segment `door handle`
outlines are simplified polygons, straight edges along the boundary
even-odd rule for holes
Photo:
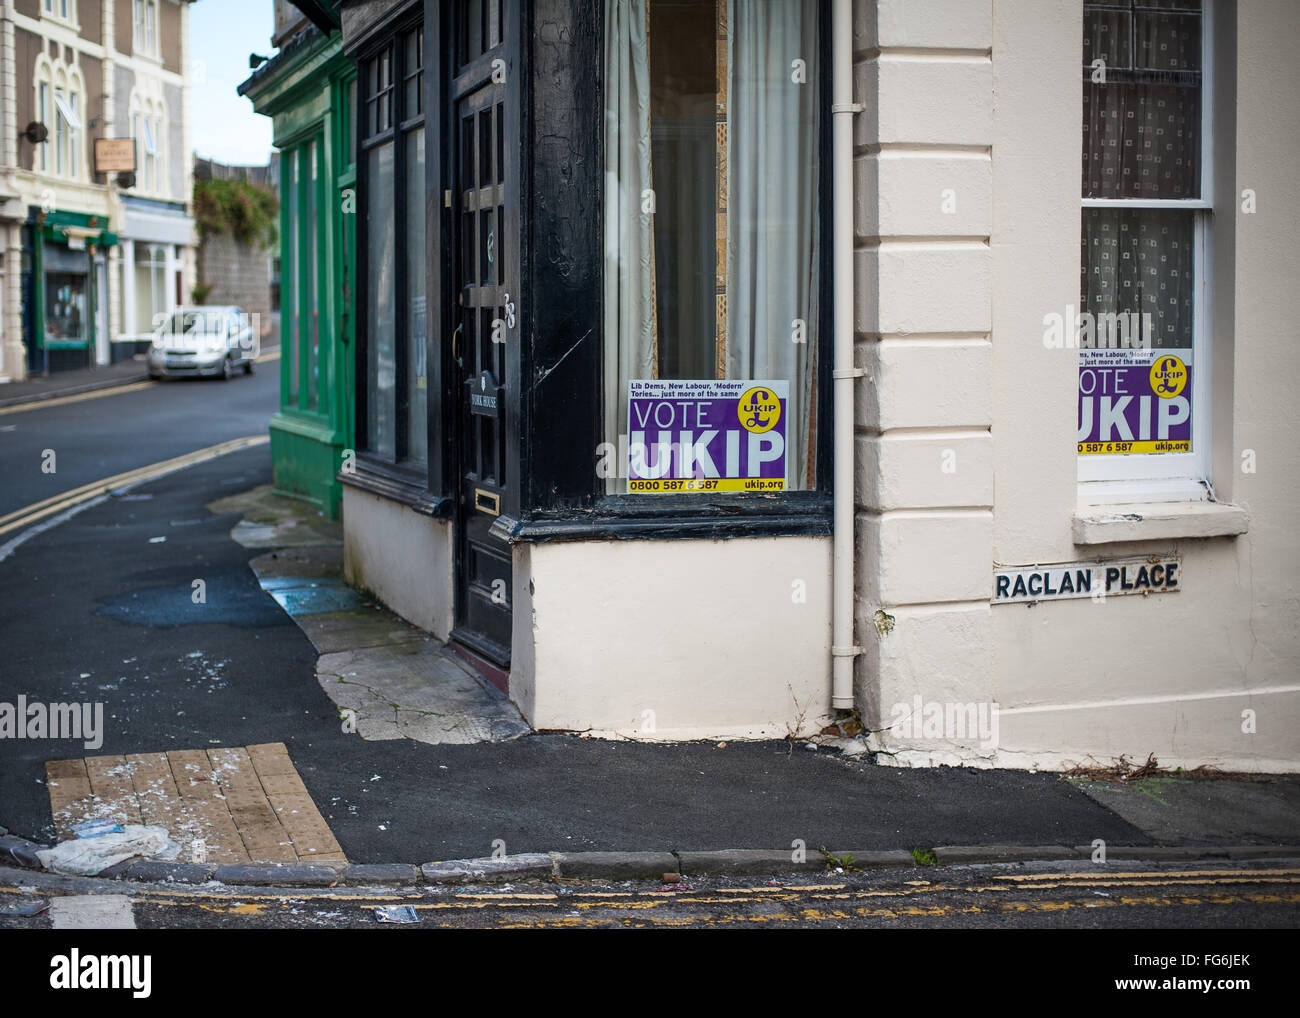
[[[452,357],[458,366],[463,368],[463,362],[459,354],[459,338],[463,328],[463,323],[459,323],[456,327],[453,333],[452,340]]]

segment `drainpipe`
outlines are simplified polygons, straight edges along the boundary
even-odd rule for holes
[[[853,115],[863,108],[852,100],[852,0],[834,0],[832,14],[833,58],[832,102],[833,220],[833,307],[834,329],[833,388],[834,494],[833,532],[832,709],[853,709],[853,659],[861,650],[854,643],[854,576],[855,554],[854,523],[854,384],[864,371],[854,366],[852,137]]]

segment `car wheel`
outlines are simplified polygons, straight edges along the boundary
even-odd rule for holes
[[[244,365],[245,374],[250,375],[254,374],[255,366],[255,359],[249,358]]]
[[[232,378],[234,373],[233,368],[233,364],[230,358],[226,357],[223,361],[221,379],[228,381]]]

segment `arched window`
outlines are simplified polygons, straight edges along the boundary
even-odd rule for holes
[[[37,59],[35,69],[36,109],[36,119],[48,129],[52,126],[53,102],[53,67],[43,52]],[[50,145],[46,142],[34,146],[33,159],[33,170],[44,173],[50,172]]]
[[[53,62],[43,53],[36,61],[35,74],[36,110],[39,121],[50,131],[46,141],[35,148],[33,168],[40,173],[76,180],[84,179],[85,173],[83,109],[85,101],[85,89],[80,70],[74,65]]]
[[[164,171],[166,112],[161,98],[136,91],[130,102],[131,135],[135,142],[136,158],[137,190],[143,193],[165,196],[167,192]]]

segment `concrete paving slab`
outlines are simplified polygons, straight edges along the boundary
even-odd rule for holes
[[[52,928],[58,930],[120,929],[136,929],[131,898],[126,895],[69,895],[50,898],[49,910]]]
[[[355,610],[296,616],[295,621],[314,646],[318,654],[330,654],[348,650],[391,645],[407,641],[429,642],[433,639],[426,633],[387,612],[372,607]]]
[[[1124,783],[1080,779],[1072,780],[1072,784],[1161,844],[1300,844],[1300,776],[1270,776],[1254,779],[1215,780],[1176,778],[1146,778]]]
[[[217,515],[243,513],[243,518],[233,527],[230,537],[247,548],[285,548],[339,544],[342,539],[342,524],[338,521],[329,519],[306,502],[276,494],[270,484],[207,503],[206,508]]]
[[[406,738],[429,744],[464,744],[508,740],[531,731],[516,708],[503,694],[471,672],[451,651],[437,641],[405,641],[397,644],[349,650],[322,656],[317,663],[317,677],[321,687],[354,724],[363,739],[377,741]]]

